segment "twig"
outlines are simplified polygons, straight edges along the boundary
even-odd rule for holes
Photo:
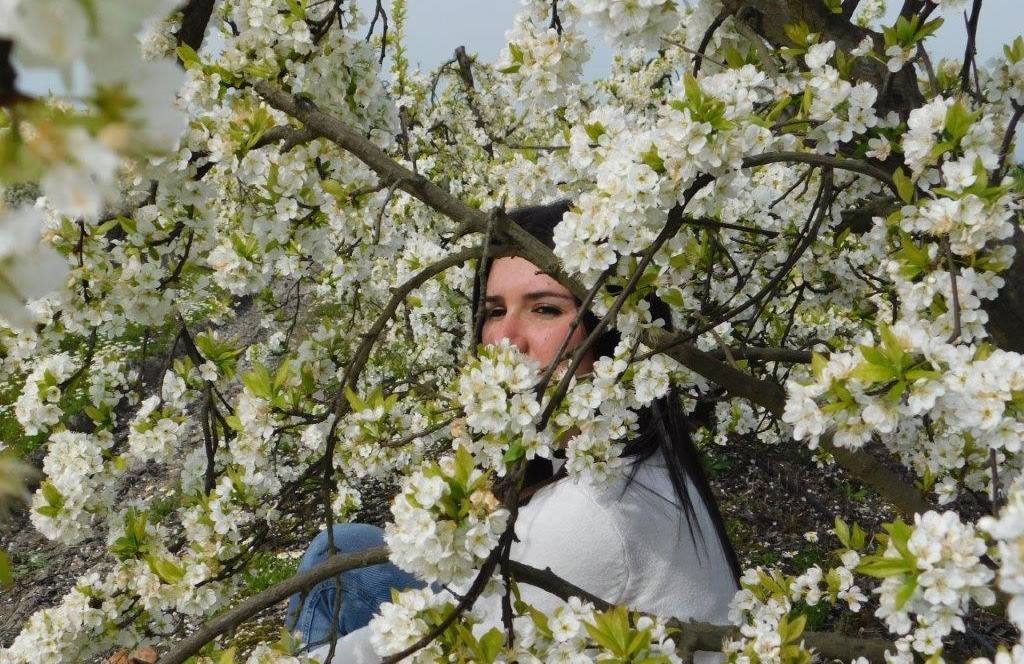
[[[393,182],[388,189],[384,200],[381,205],[375,224],[374,231],[374,244],[378,244],[380,239],[380,234],[384,215],[397,187],[398,187],[402,180],[398,179]]]
[[[660,40],[696,57],[704,59],[724,69],[728,69],[728,65],[720,60],[714,59],[696,50],[691,48],[680,42],[664,37]]]
[[[673,207],[668,216],[665,226],[653,242],[645,251],[642,258],[627,283],[618,295],[606,314],[601,318],[585,340],[577,347],[566,371],[541,415],[537,427],[538,431],[545,428],[549,419],[566,394],[570,384],[586,353],[596,342],[616,317],[627,299],[636,288],[641,278],[659,249],[676,234],[682,225],[685,204]],[[711,176],[701,174],[682,196],[686,203],[695,193],[712,181]]]
[[[376,0],[375,12],[370,24],[365,40],[369,42],[374,30],[378,16],[382,18],[382,24],[381,47],[379,59],[379,63],[383,63],[385,58],[388,29],[388,17],[385,11],[381,0]]]
[[[890,174],[883,170],[864,161],[811,153],[787,151],[768,153],[746,157],[743,161],[744,168],[782,162],[797,162],[830,167],[835,169],[856,172],[873,178],[886,185],[894,194],[898,194],[894,183]]]
[[[992,511],[993,515],[997,514],[1001,506],[1001,489],[999,481],[998,465],[997,458],[997,453],[995,449],[991,447],[989,460],[992,477]]]
[[[480,337],[486,311],[486,284],[489,267],[488,253],[490,248],[495,223],[499,215],[504,215],[503,205],[491,211],[484,234],[481,256],[477,267],[478,301],[474,303],[473,332],[473,338],[474,344]]]
[[[560,39],[563,32],[563,28],[558,11],[558,0],[551,0],[551,20],[549,24],[549,28],[555,28]]]
[[[951,300],[954,328],[950,337],[948,343],[954,343],[961,339],[962,335],[961,322],[961,309],[958,291],[957,276],[957,268],[954,262],[948,238],[943,236],[941,245],[947,261],[947,267],[950,275],[951,285]]]
[[[976,56],[976,49],[975,45],[982,0],[973,0],[970,18],[965,17],[967,33],[967,40],[964,55],[964,60],[959,75],[961,86],[961,90],[965,93],[969,91],[970,85],[970,73],[971,65]]]
[[[1014,138],[1016,128],[1021,119],[1024,114],[1024,104],[1018,104],[1014,101],[1013,105],[1014,111],[1007,126],[1001,145],[999,155],[999,164],[996,170],[992,181],[997,184],[1001,181],[1006,169],[1007,161],[1009,154],[1009,150]]]
[[[716,30],[723,24],[725,19],[730,15],[728,11],[723,10],[714,19],[705,32],[698,46],[697,51],[692,61],[693,76],[698,74],[702,64],[702,60],[706,57],[704,54],[710,43]]]
[[[608,267],[598,278],[578,307],[574,318],[565,334],[558,350],[553,357],[537,385],[534,389],[537,400],[541,399],[547,386],[558,366],[561,362],[571,339],[588,311],[593,300],[608,277],[614,269],[614,265]]]
[[[682,222],[686,225],[690,225],[708,228],[736,230],[756,234],[762,235],[769,238],[776,238],[779,234],[778,232],[729,222],[724,222],[702,217],[698,218],[688,217]]]

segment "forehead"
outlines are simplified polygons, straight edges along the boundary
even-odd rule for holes
[[[543,272],[531,262],[521,257],[502,257],[493,261],[488,275],[486,287],[486,296],[498,295],[507,296],[538,291],[549,291],[567,295],[571,295],[569,291],[554,279]]]

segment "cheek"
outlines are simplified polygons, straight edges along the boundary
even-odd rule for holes
[[[544,345],[552,356],[556,353],[569,331],[574,316],[572,316],[560,321],[545,331],[544,341]],[[577,326],[572,335],[566,347],[567,352],[571,352],[584,341],[586,337],[586,333],[582,326]]]
[[[496,342],[495,336],[493,332],[493,326],[486,320],[481,327],[480,342],[484,345],[490,345]]]

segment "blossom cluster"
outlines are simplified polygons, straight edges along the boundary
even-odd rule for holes
[[[410,475],[393,501],[391,511],[394,521],[385,526],[385,539],[391,550],[391,560],[400,567],[429,582],[465,582],[479,565],[495,548],[504,529],[510,512],[500,505],[491,491],[489,475],[474,466],[473,456],[464,447],[459,447],[455,454]]]
[[[524,0],[522,10],[514,17],[513,26],[505,35],[507,46],[495,64],[496,70],[507,77],[512,88],[510,94],[526,99],[539,106],[549,107],[564,102],[580,79],[583,65],[589,57],[589,47],[583,35],[575,27],[576,20],[574,8],[570,6],[561,7],[559,13],[560,29],[549,25],[550,3],[539,0]]]
[[[505,632],[497,625],[491,625],[472,611],[462,614],[454,628],[450,627],[441,637],[403,661],[427,663],[468,655],[476,661],[503,662],[522,662],[644,661],[653,664],[678,664],[683,661],[676,653],[675,631],[660,618],[629,613],[623,606],[598,612],[591,603],[572,597],[545,615],[521,600],[516,600],[513,612],[514,639],[509,648],[505,641]],[[449,594],[425,588],[395,592],[392,602],[382,604],[380,613],[370,621],[371,643],[380,656],[396,654],[415,643],[443,620],[455,608]]]
[[[891,657],[894,662],[913,662],[912,650],[929,656],[941,652],[943,639],[953,630],[965,631],[963,618],[972,602],[982,606],[991,606],[995,601],[995,595],[989,585],[995,574],[981,561],[987,548],[983,539],[977,535],[972,525],[963,523],[955,512],[930,512],[916,515],[913,529],[899,521],[887,526],[889,536],[882,552],[865,558],[858,571],[884,579],[874,592],[879,595],[879,606],[874,615],[883,619],[891,632],[900,636],[896,643],[897,653]]]
[[[875,434],[923,477],[935,480],[954,476],[972,488],[983,489],[991,479],[986,470],[991,451],[1016,466],[1024,423],[1018,418],[1017,392],[1024,383],[1024,361],[1019,354],[982,345],[977,347],[952,344],[909,324],[900,322],[891,328],[883,326],[876,341],[868,338],[854,351],[816,359],[813,380],[806,384],[792,379],[787,385],[788,397],[783,419],[793,425],[794,438],[808,440],[813,448],[828,429],[835,445],[858,449]],[[947,502],[956,496],[955,483],[939,483],[940,499]],[[984,447],[975,451],[977,441],[983,441]]]
[[[609,42],[614,44],[625,42],[657,47],[659,38],[673,30],[680,20],[679,5],[673,0],[646,0],[639,2],[632,0],[572,0],[571,5],[582,15],[590,20],[602,31]]]
[[[26,434],[31,435],[44,431],[49,427],[58,423],[62,414],[59,404],[62,394],[60,386],[73,376],[77,367],[72,357],[65,353],[60,353],[48,356],[39,361],[26,378],[24,390],[15,402],[15,414]]]
[[[514,445],[519,451],[515,458],[533,459],[536,455],[549,459],[556,443],[550,429],[537,430],[538,419],[541,412],[541,403],[532,389],[539,381],[541,368],[520,352],[506,338],[497,344],[481,347],[477,357],[468,362],[458,379],[458,402],[463,406],[465,414],[465,428],[458,440],[489,466],[504,474],[504,456]]]
[[[15,129],[6,113],[0,117],[0,144],[4,146],[6,181],[11,175],[6,163],[18,163],[15,179],[37,179],[49,207],[75,218],[96,220],[120,195],[117,179],[127,160],[174,148],[187,116],[173,103],[183,72],[169,58],[144,59],[135,36],[150,17],[165,17],[176,5],[166,0],[146,0],[125,6],[108,3],[85,3],[74,0],[12,1],[0,5],[0,37],[13,42],[12,56],[19,69],[50,68],[61,74],[69,98],[88,101],[75,109],[61,102],[33,101],[19,113]],[[10,211],[0,205],[4,244],[16,245],[25,253],[0,252],[6,277],[2,302],[6,318],[24,324],[28,322],[22,308],[27,297],[36,298],[58,285],[67,271],[47,244],[40,245],[40,228],[44,222],[43,209],[35,204]],[[45,279],[34,280],[39,264],[30,262],[34,257],[46,260],[50,269]]]
[[[1019,629],[1024,628],[1024,548],[1021,543],[1024,539],[1024,494],[1022,494],[1022,481],[1017,479],[1007,493],[1006,504],[995,517],[991,516],[983,517],[978,523],[979,528],[986,533],[994,540],[996,547],[996,559],[999,565],[998,576],[998,588],[1010,597],[1006,610],[1008,619]]]

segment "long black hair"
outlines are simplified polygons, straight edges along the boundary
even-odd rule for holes
[[[622,454],[633,461],[627,482],[632,482],[642,462],[660,452],[666,461],[669,477],[679,504],[686,519],[690,534],[695,544],[699,539],[706,553],[708,549],[687,488],[688,482],[695,488],[708,513],[737,584],[740,573],[736,553],[726,533],[723,520],[701,464],[699,454],[693,443],[679,394],[673,384],[666,395],[638,411],[638,435],[628,441]],[[508,217],[550,248],[554,247],[553,230],[573,204],[563,199],[551,204],[518,208],[507,212]],[[594,342],[594,357],[611,356],[621,337],[617,331],[610,327]],[[669,306],[653,294],[646,298],[653,319],[662,319],[668,332],[673,330]],[[595,328],[599,321],[592,312],[586,311],[581,320],[587,334]],[[481,299],[483,285],[477,278],[474,282],[473,305],[475,311]],[[478,344],[481,326],[473,319],[473,328]]]

